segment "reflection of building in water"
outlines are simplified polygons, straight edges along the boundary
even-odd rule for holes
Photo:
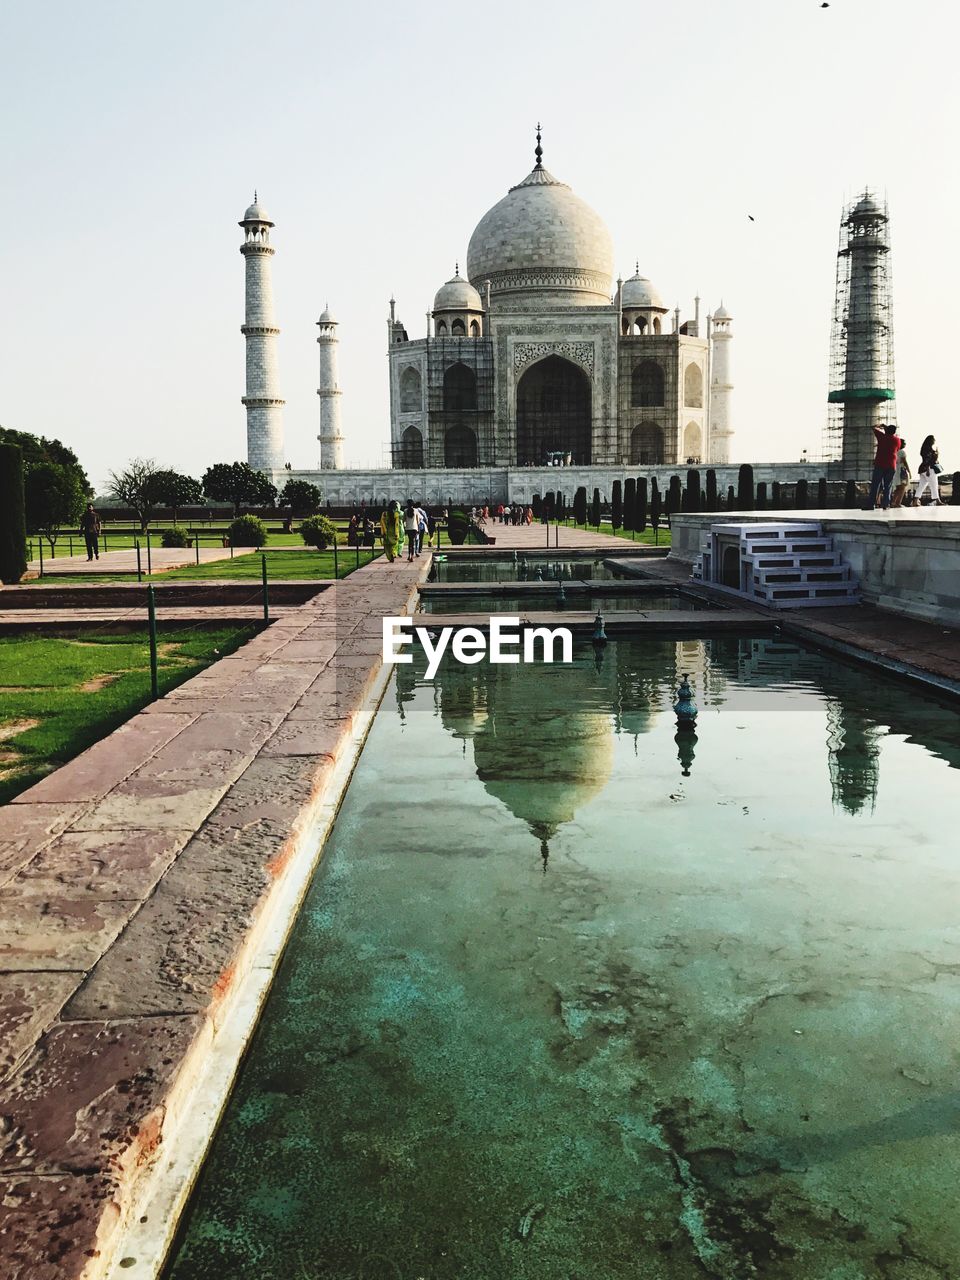
[[[834,805],[853,815],[859,814],[868,804],[871,814],[875,809],[878,790],[880,743],[884,730],[838,700],[830,699],[826,708],[828,731],[829,770]]]
[[[690,677],[696,696],[704,702],[719,705],[725,701],[724,695],[727,685],[727,679],[717,659],[715,651],[720,641],[687,638],[674,642],[675,655],[674,672],[675,688],[685,674]]]

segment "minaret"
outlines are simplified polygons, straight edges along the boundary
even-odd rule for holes
[[[338,349],[337,322],[331,313],[327,304],[317,323],[320,333],[317,340],[320,350],[320,365],[318,395],[320,399],[320,469],[343,469],[343,439],[341,427],[341,391],[338,379]]]
[[[730,365],[730,350],[732,317],[722,304],[708,321],[712,345],[710,399],[709,413],[710,427],[710,462],[724,464],[730,462],[730,442],[733,432],[731,424],[731,395],[733,388]]]
[[[241,329],[246,341],[246,393],[242,400],[247,412],[247,461],[254,470],[269,472],[282,469],[284,464],[282,409],[284,402],[278,392],[276,341],[279,331],[274,322],[270,261],[274,251],[269,242],[270,229],[274,224],[260,205],[255,191],[254,202],[246,211],[240,225],[244,230],[244,241],[240,250],[245,259],[245,322]]]
[[[831,343],[830,410],[825,454],[842,459],[844,477],[869,478],[876,442],[871,428],[883,422],[896,420],[895,401],[892,304],[890,276],[889,215],[886,206],[865,191],[859,200],[845,210],[841,221],[835,308]]]

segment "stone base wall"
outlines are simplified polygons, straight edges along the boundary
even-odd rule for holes
[[[892,517],[884,513],[843,516],[832,512],[814,511],[676,515],[671,520],[672,540],[671,557],[691,564],[699,552],[701,533],[716,520],[735,519],[739,522],[770,522],[793,519],[818,521],[833,537],[836,546],[859,580],[864,601],[910,616],[960,626],[960,509],[955,518],[923,509]]]
[[[419,498],[429,504],[444,504],[449,499],[470,504],[491,502],[529,502],[534,494],[560,490],[571,501],[577,488],[584,485],[591,499],[594,488],[599,488],[603,501],[609,501],[614,481],[634,477],[656,478],[661,492],[665,492],[673,474],[685,479],[688,467],[676,465],[642,466],[525,467],[521,468],[485,467],[463,469],[429,468],[414,470],[384,469],[329,471],[273,471],[270,478],[280,489],[290,479],[304,479],[321,488],[325,500],[337,505],[365,502],[373,505],[385,499]],[[834,482],[842,479],[836,463],[753,463],[755,482],[792,484],[806,477],[813,492],[821,475]],[[713,466],[721,492],[737,485],[739,464]],[[701,483],[705,484],[707,465],[700,465]]]

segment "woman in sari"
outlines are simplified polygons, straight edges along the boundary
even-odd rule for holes
[[[398,501],[392,500],[382,515],[380,524],[384,549],[387,559],[392,562],[399,553],[402,546],[404,533],[403,522]]]

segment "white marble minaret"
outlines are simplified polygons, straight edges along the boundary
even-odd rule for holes
[[[337,323],[327,304],[317,323],[320,331],[318,338],[320,362],[318,395],[320,399],[320,466],[322,470],[343,469],[343,439],[341,427],[341,391],[338,379],[338,348]]]
[[[730,350],[732,317],[722,304],[709,320],[712,345],[710,400],[710,462],[725,464],[730,461],[730,443],[733,432],[731,421],[731,400],[733,385],[731,381]]]
[[[245,323],[240,327],[246,342],[246,394],[241,398],[247,413],[247,460],[252,469],[267,472],[282,469],[284,464],[282,409],[285,401],[279,396],[276,351],[276,339],[279,333],[274,321],[270,260],[274,253],[269,241],[270,230],[274,225],[258,202],[256,192],[254,202],[246,211],[240,225],[244,230],[244,241],[240,250],[245,259]]]

